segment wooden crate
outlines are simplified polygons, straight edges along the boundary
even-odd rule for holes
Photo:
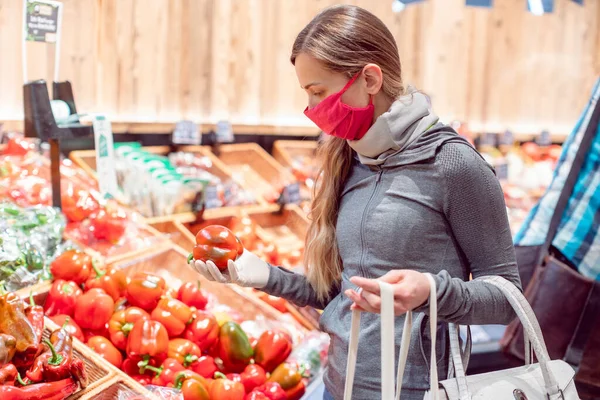
[[[282,165],[290,171],[301,183],[301,196],[303,200],[301,204],[301,208],[307,214],[310,210],[310,200],[313,194],[313,190],[312,187],[308,187],[296,169],[296,158],[301,157],[307,157],[315,159],[318,142],[316,141],[295,141],[281,140],[274,142],[272,153],[274,158]]]
[[[295,177],[285,168],[280,164],[260,146],[255,143],[243,143],[239,144],[222,145],[218,147],[218,158],[225,163],[232,172],[237,181],[241,182],[245,182],[246,186],[256,197],[261,198],[268,202],[274,203],[277,199],[281,188],[285,185],[292,183],[296,181]]]
[[[211,160],[213,166],[207,171],[225,182],[233,178],[233,174],[227,165],[213,154],[208,146],[182,146],[179,151],[195,153],[201,156],[205,156]],[[97,180],[96,169],[96,161],[95,150],[72,151],[69,156],[72,161],[83,169],[91,176]],[[232,215],[241,209],[250,208],[262,208],[266,203],[261,197],[257,197],[257,205],[243,206],[225,207],[213,209],[208,209],[204,212],[207,216]],[[196,217],[191,213],[181,213],[166,216],[150,217],[146,220],[151,224],[172,220],[192,220]],[[171,149],[169,146],[151,146],[141,148],[150,153],[160,155],[167,155]],[[250,190],[244,182],[237,182],[243,190]]]
[[[256,233],[259,239],[265,242],[275,242],[279,250],[283,252],[290,252],[296,250],[303,250],[305,237],[308,229],[309,222],[304,212],[298,206],[290,205],[278,213],[279,207],[244,213],[257,224]],[[207,219],[199,223],[180,223],[175,228],[174,224],[165,227],[171,229],[183,229],[188,230],[189,234],[184,234],[188,245],[187,249],[191,249],[195,243],[195,234],[203,228],[209,225],[217,225],[230,226],[232,219],[239,216],[228,215],[215,218]],[[318,329],[318,321],[313,310],[309,308],[299,308],[287,302],[287,310],[290,315],[305,328],[309,330]],[[252,296],[257,297],[257,292],[252,289],[237,288]],[[265,307],[272,309],[273,313],[282,314],[267,304],[263,303]]]
[[[84,344],[77,339],[73,338],[73,353],[75,357],[79,358],[84,362],[88,376],[88,386],[84,389],[79,391],[67,398],[70,400],[92,398],[88,395],[109,381],[120,371],[99,356]],[[54,330],[60,329],[60,327],[46,317],[44,322],[45,328],[43,337],[47,339]]]
[[[120,371],[97,355],[90,349],[77,339],[73,338],[73,355],[84,362],[88,378],[88,384],[86,388],[80,390],[67,398],[69,400],[92,398],[87,396],[101,386],[110,380]],[[48,283],[42,283],[16,292],[14,293],[27,302],[31,292],[37,305],[40,305],[44,303],[51,285]],[[44,325],[43,338],[48,339],[54,330],[61,328],[48,318],[44,317]]]
[[[159,400],[159,398],[153,394],[143,386],[125,374],[121,372],[109,380],[88,393],[81,398],[81,400],[112,400],[119,399],[119,396],[125,400],[135,397],[139,399]]]
[[[134,260],[123,261],[111,264],[115,267],[123,269],[130,275],[138,271],[143,271],[155,274],[166,280],[168,286],[178,289],[180,285],[186,282],[199,280],[205,290],[215,296],[218,303],[229,306],[246,319],[254,319],[261,315],[269,319],[278,320],[282,317],[277,311],[267,306],[255,297],[236,285],[226,285],[207,280],[195,271],[192,267],[187,264],[187,257],[189,252],[175,245],[171,245],[158,248]]]

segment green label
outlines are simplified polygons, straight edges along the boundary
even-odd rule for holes
[[[30,41],[51,43],[55,43],[56,41],[58,26],[58,4],[51,4],[44,1],[34,1],[28,0],[26,10],[26,40]]]
[[[107,157],[108,155],[108,148],[106,136],[103,134],[102,133],[99,137],[99,156],[102,157]]]

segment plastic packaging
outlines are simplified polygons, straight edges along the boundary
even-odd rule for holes
[[[5,289],[12,291],[37,283],[41,279],[48,278],[48,270],[50,262],[67,247],[72,247],[71,243],[62,243],[62,236],[66,223],[64,216],[56,209],[50,207],[38,206],[26,208],[22,208],[4,201],[0,206],[0,281],[4,281]]]

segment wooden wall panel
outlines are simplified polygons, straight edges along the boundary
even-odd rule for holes
[[[73,81],[79,110],[105,112],[115,121],[134,122],[171,122],[186,118],[208,123],[224,118],[240,124],[283,125],[311,125],[302,113],[306,103],[306,96],[299,87],[289,56],[295,36],[318,11],[340,0],[64,0],[65,7],[60,77]],[[537,17],[526,12],[526,0],[495,0],[493,9],[465,7],[464,0],[428,0],[396,14],[391,11],[391,0],[352,0],[343,2],[364,7],[379,16],[388,26],[396,38],[402,60],[404,80],[431,95],[435,111],[445,120],[459,119],[468,121],[474,129],[501,130],[509,128],[519,132],[533,132],[548,128],[551,132],[567,133],[574,124],[600,71],[600,2],[588,0],[583,8],[569,0],[555,0],[555,13]],[[0,120],[17,120],[22,117],[21,0],[0,0]],[[30,77],[51,77],[52,60],[47,57],[53,51],[30,43]]]

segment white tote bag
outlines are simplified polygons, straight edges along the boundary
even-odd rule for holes
[[[456,377],[439,382],[436,357],[437,309],[436,285],[432,275],[426,274],[430,283],[430,332],[431,338],[430,389],[425,395],[424,400],[579,400],[574,381],[575,371],[563,360],[550,360],[538,322],[527,300],[515,286],[503,278],[496,276],[477,279],[498,287],[509,301],[523,325],[526,336],[527,349],[526,354],[530,353],[530,344],[540,363],[529,364],[530,356],[526,366],[465,377],[458,337],[458,326],[449,323],[450,333],[451,363]],[[380,281],[381,296],[381,400],[400,399],[402,381],[408,355],[412,328],[412,312],[407,312],[402,338],[397,373],[394,377],[395,346],[393,293],[391,285]],[[360,325],[360,311],[353,311],[348,354],[344,400],[351,400],[355,371]],[[398,382],[395,388],[394,379]]]

